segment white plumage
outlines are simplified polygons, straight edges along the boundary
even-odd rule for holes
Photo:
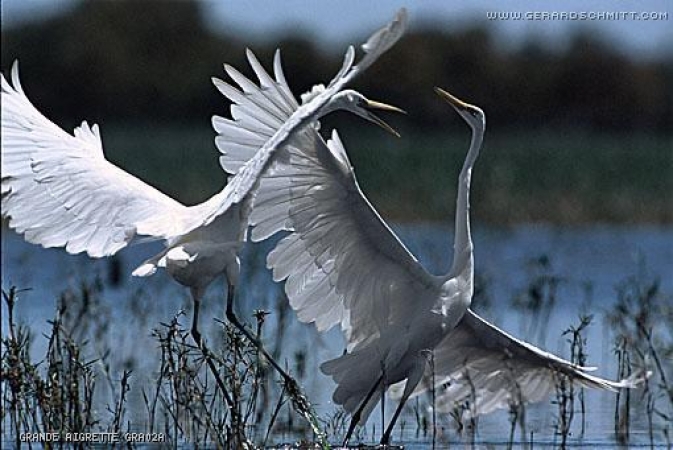
[[[363,424],[381,397],[376,394],[397,383],[394,395],[402,400],[381,442],[386,443],[403,404],[408,398],[429,388],[432,378],[428,372],[427,353],[434,350],[436,386],[440,389],[437,408],[444,412],[470,398],[473,414],[484,414],[513,403],[540,401],[554,388],[556,378],[562,374],[584,386],[612,390],[637,385],[637,378],[615,382],[589,375],[589,368],[580,367],[510,336],[481,318],[469,308],[473,292],[473,253],[469,216],[469,192],[472,169],[481,147],[485,123],[483,111],[438,89],[473,129],[472,142],[459,178],[455,227],[454,258],[450,273],[440,277],[428,274],[384,222],[361,191],[343,145],[336,131],[326,143],[314,129],[303,131],[301,145],[286,147],[260,182],[250,220],[253,241],[264,240],[280,228],[289,231],[268,256],[267,263],[276,281],[286,280],[285,291],[300,320],[313,323],[321,332],[339,324],[346,336],[349,353],[321,365],[323,372],[332,377],[338,386],[332,398],[354,416],[349,436],[356,423]],[[227,142],[220,139],[217,146],[226,151]],[[289,113],[278,109],[275,114],[281,117]],[[223,165],[229,164],[225,153]]]
[[[437,389],[436,409],[441,412],[447,412],[458,406],[470,405],[464,411],[465,416],[485,414],[514,405],[542,400],[552,393],[563,375],[583,387],[613,390],[637,386],[641,374],[635,374],[631,379],[614,382],[590,374],[595,368],[578,366],[512,336],[492,325],[469,309],[456,328],[438,344],[434,351],[435,370],[434,378]],[[433,376],[428,366],[423,382],[416,388],[414,395],[431,389]]]
[[[342,91],[345,85],[371,64],[400,38],[405,28],[406,16],[403,9],[389,25],[376,33],[363,46],[366,55],[354,66],[355,50],[349,47],[342,67],[329,85],[300,107],[287,87],[278,52],[274,60],[275,79],[266,73],[252,53],[248,51],[248,59],[259,80],[261,89],[230,66],[224,68],[238,88],[220,80],[214,80],[216,87],[234,103],[231,108],[233,120],[217,117],[213,119],[218,145],[223,140],[228,143],[221,164],[224,170],[232,175],[223,190],[201,204],[186,207],[105,160],[98,126],[91,127],[85,122],[70,135],[48,120],[30,103],[20,84],[17,63],[12,67],[12,85],[2,75],[2,215],[9,218],[9,226],[24,234],[27,241],[49,247],[63,247],[70,253],[85,252],[95,258],[114,254],[139,235],[165,240],[167,249],[148,259],[132,273],[136,276],[150,276],[162,267],[178,282],[189,287],[194,303],[191,333],[199,348],[204,345],[198,327],[200,300],[209,284],[223,273],[228,283],[226,316],[266,357],[288,386],[296,383],[265,351],[261,344],[238,320],[233,311],[234,286],[238,283],[239,269],[238,251],[246,237],[249,216],[257,186],[284,147],[304,144],[302,130],[310,127],[322,116],[338,109],[348,110],[389,129],[387,125],[366,108],[397,109],[370,101],[356,91]],[[230,408],[235,407],[225,390],[224,395]],[[237,412],[231,408],[232,422]],[[281,226],[270,233],[285,229]]]
[[[65,247],[69,253],[87,252],[91,257],[101,257],[113,254],[128,243],[136,233],[167,238],[178,232],[189,209],[110,163],[104,157],[98,126],[90,126],[85,122],[70,135],[45,118],[30,102],[23,91],[18,76],[18,65],[12,67],[12,86],[2,76],[2,176],[3,214],[10,216],[10,226],[25,235],[26,240],[48,247]]]
[[[386,443],[405,399],[431,387],[426,361],[427,350],[434,351],[436,386],[449,385],[439,396],[438,410],[447,410],[473,396],[472,412],[479,415],[518,401],[538,401],[548,394],[559,372],[585,386],[608,389],[634,386],[636,379],[614,382],[590,375],[587,370],[508,335],[469,310],[473,289],[473,259],[469,217],[469,191],[472,169],[480,149],[485,125],[483,111],[441,92],[473,129],[472,143],[459,178],[453,264],[449,274],[439,277],[428,274],[377,213],[360,189],[338,133],[325,143],[314,124],[319,117],[342,107],[377,122],[363,107],[366,98],[342,88],[398,40],[405,28],[406,16],[402,10],[393,22],[364,43],[365,57],[354,67],[355,51],[350,47],[338,75],[325,87],[314,88],[298,105],[282,72],[279,54],[275,54],[273,79],[249,51],[248,59],[258,79],[259,86],[228,65],[224,69],[238,87],[214,79],[215,86],[233,102],[230,119],[213,117],[222,168],[231,175],[227,187],[204,203],[186,207],[105,160],[98,127],[84,122],[71,136],[44,117],[25,97],[14,65],[11,84],[2,78],[2,209],[11,227],[24,234],[27,240],[48,247],[64,247],[70,253],[86,252],[94,258],[114,254],[140,234],[166,240],[168,249],[143,263],[133,274],[146,277],[164,266],[175,279],[190,287],[196,301],[213,279],[224,271],[232,285],[238,276],[237,254],[249,223],[253,227],[251,237],[257,242],[281,231],[289,231],[267,258],[275,280],[284,280],[289,301],[303,322],[313,322],[320,331],[339,325],[348,340],[348,354],[324,363],[321,369],[338,383],[333,400],[355,416],[349,434],[357,422],[364,423],[379,399],[378,393],[399,382],[401,402],[381,441]]]
[[[201,204],[188,208],[105,160],[98,125],[90,126],[85,122],[70,135],[42,115],[29,101],[20,84],[17,63],[12,67],[11,84],[2,75],[2,215],[9,218],[9,226],[25,236],[26,240],[47,247],[63,247],[70,253],[85,252],[94,258],[113,255],[139,235],[167,241],[167,250],[145,261],[133,274],[147,277],[163,266],[179,282],[190,287],[195,298],[200,297],[207,286],[223,271],[234,285],[238,274],[237,252],[244,239],[256,184],[273,161],[274,153],[290,142],[294,145],[303,145],[301,130],[325,114],[338,109],[347,109],[370,120],[379,120],[364,108],[371,107],[364,97],[351,91],[340,92],[342,88],[396,42],[404,31],[405,15],[403,10],[392,23],[372,36],[363,47],[366,53],[362,60],[354,67],[355,51],[349,47],[342,67],[331,83],[309,102],[299,106],[287,87],[278,52],[274,60],[275,80],[266,72],[252,53],[248,51],[248,59],[259,80],[261,89],[227,64],[225,70],[239,88],[220,80],[214,80],[216,87],[234,103],[231,108],[232,120],[214,116],[213,125],[218,134],[217,141],[226,140],[226,157],[221,159],[223,170],[233,175],[223,190]],[[276,109],[284,113],[275,116]]]

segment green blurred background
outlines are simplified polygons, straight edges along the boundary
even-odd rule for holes
[[[485,150],[475,170],[473,204],[475,219],[483,223],[504,224],[541,221],[562,224],[582,224],[599,222],[669,224],[673,223],[673,53],[670,47],[643,55],[623,49],[588,26],[569,27],[561,45],[532,34],[510,44],[484,15],[450,21],[441,18],[414,20],[415,4],[408,5],[412,23],[409,34],[353,85],[369,97],[402,107],[410,114],[385,118],[403,134],[398,140],[344,113],[327,118],[323,130],[338,125],[364,190],[385,217],[399,221],[451,220],[455,195],[455,180],[470,139],[467,126],[431,92],[438,85],[486,110],[488,127]],[[190,204],[202,201],[222,187],[225,178],[219,167],[209,118],[214,114],[228,115],[228,104],[209,82],[212,76],[225,77],[221,66],[225,61],[250,76],[244,48],[249,45],[268,69],[275,49],[281,47],[287,79],[297,96],[318,82],[326,82],[336,72],[347,44],[356,44],[391,18],[396,7],[368,18],[373,27],[326,42],[300,26],[267,33],[239,27],[213,26],[213,2],[171,1],[67,1],[61,9],[12,21],[3,16],[2,41],[2,72],[7,75],[14,59],[20,59],[22,85],[35,105],[51,119],[69,131],[83,119],[100,124],[107,158],[180,200]],[[348,12],[333,20],[348,20]],[[299,7],[294,0],[286,8]]]

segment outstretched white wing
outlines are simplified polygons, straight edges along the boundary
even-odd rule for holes
[[[335,133],[328,147],[314,127],[294,132],[290,144],[279,150],[283,143],[266,144],[273,151],[278,151],[264,175],[258,178],[254,208],[250,217],[253,240],[260,241],[281,230],[295,231],[279,243],[267,260],[277,281],[287,279],[285,288],[292,306],[296,309],[301,320],[315,323],[321,331],[340,323],[350,334],[352,343],[359,342],[363,336],[377,337],[377,320],[388,323],[404,316],[409,305],[408,299],[421,294],[424,289],[436,289],[435,279],[426,273],[380,218],[359,189],[341,142]],[[405,25],[405,12],[401,11],[391,24],[373,35],[363,46],[366,56],[353,68],[354,50],[349,49],[342,68],[326,88],[318,88],[306,96],[304,105],[297,104],[284,77],[278,52],[274,60],[274,78],[265,72],[252,53],[248,51],[248,59],[259,81],[259,86],[226,65],[224,70],[240,86],[239,90],[220,80],[214,80],[219,90],[234,103],[231,120],[214,117],[213,124],[218,133],[217,146],[223,154],[221,164],[230,174],[240,170],[234,182],[253,164],[266,164],[267,157],[255,151],[283,127],[297,127],[290,118],[306,121],[349,81],[368,66],[400,37]]]
[[[353,66],[355,55],[354,49],[350,47],[347,52],[341,69],[327,87],[314,95],[311,99],[295,109],[276,131],[272,132],[274,124],[278,124],[285,116],[288,107],[296,107],[296,101],[292,100],[281,70],[276,69],[276,80],[271,79],[254,59],[250,61],[253,68],[260,79],[262,90],[239,74],[225,67],[230,76],[243,87],[244,95],[218,79],[215,83],[222,93],[240,106],[237,112],[239,119],[233,122],[215,118],[214,125],[220,136],[218,147],[225,154],[221,164],[228,171],[240,168],[225,189],[227,194],[222,196],[218,202],[212,202],[213,210],[202,225],[207,225],[233,205],[242,201],[257,188],[262,173],[271,165],[273,154],[282,148],[309,126],[323,113],[322,108],[348,83],[369,66],[401,37],[406,27],[406,11],[402,8],[393,21],[370,37],[362,47],[366,54],[357,65]],[[250,148],[268,137],[263,146],[251,156]],[[242,168],[240,164],[246,157],[249,158]],[[280,61],[277,57],[275,66],[280,67]],[[254,136],[261,131],[262,139]],[[228,147],[230,141],[236,145]],[[245,124],[251,124],[247,130]],[[295,145],[304,145],[301,141]],[[268,95],[264,94],[273,91]]]
[[[274,79],[266,72],[253,53],[248,49],[246,53],[249,63],[259,80],[259,86],[241,74],[233,67],[225,65],[225,71],[240,88],[237,88],[222,80],[213,77],[213,82],[220,92],[233,103],[230,109],[232,120],[215,115],[212,121],[213,127],[218,134],[215,140],[217,146],[221,153],[220,164],[228,174],[236,174],[283,125],[299,106],[291,92],[283,73],[279,50],[274,57]],[[293,139],[297,141],[308,133],[296,133]]]
[[[456,407],[467,405],[463,413],[468,416],[486,414],[496,409],[507,408],[511,405],[539,401],[551,394],[561,380],[559,375],[564,375],[581,386],[610,390],[635,386],[639,381],[637,377],[616,382],[591,375],[587,372],[594,369],[579,366],[513,337],[488,322],[469,309],[459,324],[434,350],[434,377],[437,388],[436,407],[438,411],[450,411]],[[432,383],[432,375],[428,368],[424,379],[416,389],[415,394],[428,390]]]
[[[383,221],[360,190],[340,139],[335,131],[327,146],[322,140],[312,149],[290,148],[287,163],[277,167],[272,179],[278,183],[273,189],[259,189],[250,219],[253,240],[265,237],[267,230],[279,227],[273,221],[286,216],[293,232],[281,240],[269,255],[267,262],[276,281],[287,279],[285,289],[291,304],[302,321],[315,323],[320,331],[341,323],[351,347],[367,339],[377,339],[380,330],[392,324],[404,322],[419,304],[420,297],[436,297],[440,284],[436,278],[428,274]],[[288,189],[277,189],[285,181]],[[263,230],[258,236],[258,226]]]
[[[235,205],[247,199],[274,152],[288,141],[293,132],[310,124],[321,108],[354,76],[394,43],[402,33],[404,19],[404,13],[392,25],[374,35],[367,44],[367,53],[360,66],[351,67],[353,58],[351,48],[340,74],[326,91],[287,117],[280,116],[266,124],[264,115],[250,114],[254,108],[233,113],[238,125],[250,124],[253,137],[241,127],[237,127],[238,143],[244,144],[230,161],[239,160],[228,165],[223,159],[224,170],[232,172],[240,167],[239,172],[223,190],[204,203],[191,207],[184,206],[115,166],[105,159],[97,126],[90,127],[85,122],[70,135],[44,117],[28,100],[19,83],[17,65],[12,70],[13,87],[2,76],[2,214],[10,218],[9,224],[29,241],[46,247],[63,246],[71,253],[85,252],[94,257],[110,255],[127,245],[137,234],[163,238],[176,237],[208,225]],[[286,98],[279,104],[272,104],[289,114],[297,103],[286,93],[280,92]],[[237,83],[244,78],[234,70],[228,67],[228,72]],[[216,119],[216,127],[227,129],[226,120]],[[264,100],[264,96],[249,95],[249,101]],[[250,151],[264,145],[252,158]],[[261,80],[263,90],[268,88],[267,79]],[[245,94],[250,84],[241,84]],[[224,92],[225,88],[223,83],[217,86]],[[229,92],[233,97],[241,93]],[[258,63],[252,67],[258,71]]]
[[[11,69],[12,85],[2,76],[2,215],[10,218],[9,226],[24,234],[27,241],[49,247],[64,246],[69,253],[87,252],[92,257],[111,255],[128,244],[136,234],[165,238],[173,235],[182,227],[188,208],[105,160],[98,125],[89,126],[85,121],[70,135],[42,115],[27,98],[20,84],[16,62]]]

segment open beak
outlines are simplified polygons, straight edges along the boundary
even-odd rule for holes
[[[396,136],[396,137],[400,137],[400,134],[383,120],[370,111],[371,109],[396,112],[401,113],[407,114],[404,110],[387,104],[370,100],[367,100],[366,103],[365,108],[367,119],[378,125],[390,133]]]
[[[470,108],[470,105],[457,98],[451,94],[444,90],[436,86],[434,89],[436,93],[458,111],[464,111]]]

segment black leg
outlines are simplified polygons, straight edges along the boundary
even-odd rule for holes
[[[202,338],[200,332],[198,328],[199,315],[200,303],[200,298],[193,294],[193,316],[192,320],[191,333],[194,340],[198,347],[201,348],[202,344]]]
[[[382,389],[380,395],[381,393],[380,403],[381,401],[381,430],[383,431],[385,427],[385,389]],[[386,377],[386,373],[385,366],[383,361],[381,361],[381,369],[382,377],[385,384]]]
[[[320,429],[310,404],[297,383],[274,359],[265,349],[261,341],[251,334],[238,319],[234,312],[233,307],[235,288],[233,284],[228,283],[227,294],[226,318],[258,349],[283,379],[284,386],[292,401],[293,407],[306,419],[316,435],[319,442],[326,444],[325,436]]]
[[[231,284],[228,284],[227,298],[226,317],[264,356],[272,366],[281,376],[284,380],[286,384],[292,385],[296,385],[295,380],[286,372],[280,366],[264,348],[262,343],[256,337],[252,335],[238,319],[233,310],[233,303],[235,291],[235,287]]]
[[[397,408],[380,442],[383,447],[389,445],[393,429],[404,406],[423,376],[426,362],[424,358],[419,358],[419,362],[409,374],[404,391]]]
[[[374,384],[361,404],[353,415],[350,423],[349,428],[343,442],[342,446],[345,447],[347,446],[353,432],[355,428],[360,421],[362,412],[367,404],[375,393],[379,387],[383,382],[383,375],[381,375]]]
[[[389,445],[392,432],[395,424],[398,419],[401,412],[409,396],[403,396],[399,404],[394,413],[393,417],[381,439],[380,443],[383,447]]]
[[[197,346],[202,353],[205,361],[213,376],[228,406],[231,413],[231,421],[232,427],[235,431],[235,438],[238,443],[247,443],[244,435],[240,430],[239,425],[240,421],[238,412],[222,378],[221,378],[217,368],[214,363],[210,351],[204,342],[198,327],[200,306],[200,302],[203,292],[192,287],[191,292],[194,306],[191,330],[191,334]]]

